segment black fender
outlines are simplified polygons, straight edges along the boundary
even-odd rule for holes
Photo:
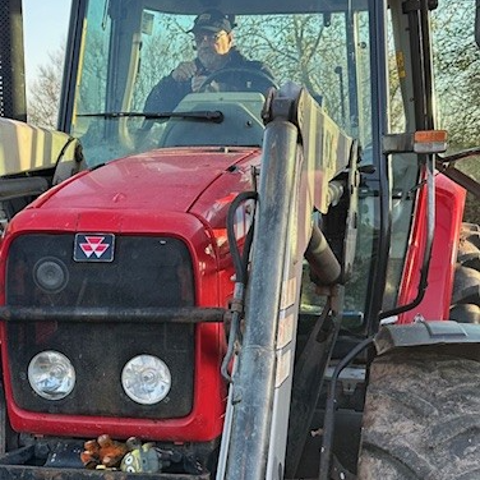
[[[459,323],[454,321],[419,321],[414,323],[405,325],[387,325],[382,327],[374,338],[374,342],[378,355],[382,355],[393,350],[413,348],[419,348],[431,351],[436,351],[460,357],[469,358],[480,362],[480,325],[474,324]]]

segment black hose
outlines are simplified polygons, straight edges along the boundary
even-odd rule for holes
[[[234,266],[236,279],[235,284],[234,296],[230,309],[232,313],[231,318],[231,322],[226,354],[222,362],[221,369],[222,376],[231,384],[232,379],[229,373],[230,362],[235,352],[235,343],[237,338],[241,338],[241,321],[243,314],[244,298],[246,285],[248,277],[248,262],[253,239],[254,225],[253,221],[247,233],[242,254],[240,253],[235,235],[235,215],[238,208],[242,203],[248,200],[257,200],[258,196],[257,192],[251,191],[240,193],[233,201],[230,206],[227,216],[227,236]]]
[[[326,405],[323,429],[323,441],[321,451],[320,468],[318,480],[330,480],[331,453],[333,441],[333,436],[335,428],[336,392],[336,385],[341,372],[356,356],[373,343],[373,337],[369,337],[352,349],[346,357],[339,362],[334,370],[330,383]]]
[[[258,196],[257,192],[247,191],[239,194],[231,203],[227,216],[227,236],[234,266],[236,278],[236,281],[245,284],[246,282],[247,264],[249,251],[253,237],[253,222],[252,226],[247,234],[243,254],[242,256],[240,253],[235,235],[235,214],[240,204],[248,200],[257,200]]]
[[[417,297],[409,303],[379,313],[379,321],[384,319],[402,314],[415,308],[423,301],[428,285],[428,277],[432,255],[434,236],[435,202],[434,167],[433,160],[430,159],[424,167],[427,175],[428,200],[427,217],[427,237],[424,249],[423,261],[420,270],[420,277],[417,289]]]

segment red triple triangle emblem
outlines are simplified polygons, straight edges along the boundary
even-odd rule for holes
[[[85,236],[85,243],[78,243],[81,249],[87,258],[89,258],[94,254],[99,259],[105,252],[108,249],[109,245],[108,243],[103,243],[105,236]]]

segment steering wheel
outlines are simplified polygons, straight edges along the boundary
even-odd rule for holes
[[[279,87],[276,81],[268,74],[260,70],[255,69],[246,67],[232,67],[219,70],[212,73],[204,80],[200,86],[197,91],[200,92],[205,92],[207,87],[214,81],[226,76],[234,74],[247,74],[251,77],[257,77],[257,78],[267,82],[267,87],[273,87],[278,89]]]

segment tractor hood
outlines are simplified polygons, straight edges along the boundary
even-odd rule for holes
[[[61,185],[34,205],[43,208],[64,208],[66,204],[70,209],[89,210],[152,210],[156,212],[166,211],[179,213],[187,212],[206,189],[224,173],[259,150],[247,148],[229,149],[214,147],[203,148],[173,149],[164,149],[124,158],[106,164]]]

